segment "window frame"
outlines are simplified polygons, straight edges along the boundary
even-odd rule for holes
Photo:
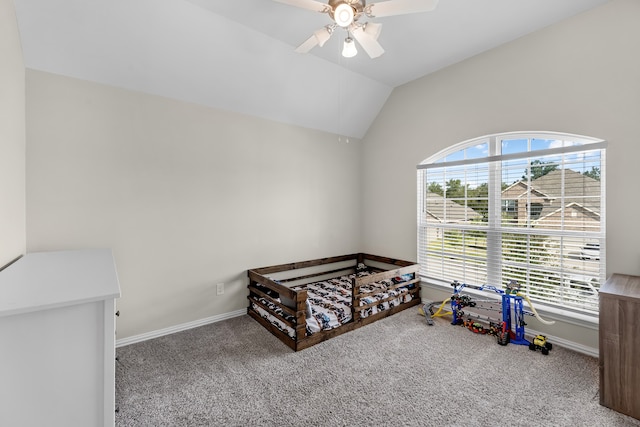
[[[461,167],[466,174],[466,167],[472,165],[487,165],[487,182],[489,189],[487,230],[493,235],[492,239],[500,239],[511,230],[501,219],[504,212],[502,162],[525,159],[530,167],[532,160],[554,155],[560,156],[563,160],[561,171],[563,194],[565,186],[564,178],[569,167],[565,169],[564,158],[572,153],[599,152],[600,183],[599,230],[588,232],[570,231],[566,229],[557,232],[546,230],[537,233],[532,224],[539,218],[532,218],[531,206],[538,203],[530,198],[533,187],[529,175],[527,177],[527,198],[518,201],[526,206],[527,228],[514,229],[517,233],[531,236],[554,235],[562,242],[565,237],[592,238],[600,244],[600,255],[597,275],[601,286],[606,278],[606,213],[605,204],[606,182],[605,167],[607,142],[601,139],[565,133],[551,132],[528,132],[499,133],[475,138],[455,144],[427,158],[417,166],[418,202],[417,240],[418,262],[424,264],[427,250],[423,248],[430,228],[435,228],[438,233],[442,233],[442,240],[447,230],[478,230],[477,226],[462,223],[457,225],[447,224],[445,219],[438,227],[430,226],[426,217],[429,181],[425,176],[429,169],[442,170],[454,167]],[[590,322],[597,322],[598,310],[568,306],[563,303],[556,303],[535,300],[537,310]],[[489,242],[487,237],[486,266],[487,283],[469,283],[477,285],[490,284],[502,286],[505,279],[502,275],[503,261],[493,259],[491,255],[502,242]],[[527,140],[527,151],[502,154],[503,140]],[[426,275],[423,268],[420,272],[423,282],[438,289],[446,288],[451,289],[449,281]],[[556,141],[564,141],[560,147],[546,148],[542,150],[532,150],[535,141]],[[477,147],[486,143],[486,157],[475,156],[467,159],[466,153],[469,148]],[[571,274],[563,269],[560,276],[563,284]],[[563,220],[567,201],[563,196],[564,204],[560,210]],[[530,260],[527,259],[527,279],[531,272]],[[466,187],[464,200],[468,202],[466,195],[468,191]],[[447,201],[445,189],[444,205]],[[461,160],[460,152],[465,153]],[[527,293],[530,289],[527,282]],[[443,249],[443,257],[447,255]],[[488,247],[492,247],[491,254]],[[514,201],[517,207],[519,203]]]

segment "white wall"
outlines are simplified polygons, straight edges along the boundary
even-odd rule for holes
[[[339,142],[337,136],[264,120],[37,71],[27,70],[27,239],[28,251],[96,247],[113,247],[123,295],[117,304],[121,313],[117,328],[120,339],[246,308],[246,269],[256,267],[359,251],[359,142]],[[216,296],[216,283],[225,282],[225,295]]]
[[[637,218],[640,211],[640,168],[638,164],[640,157],[640,54],[640,3],[636,0],[615,0],[605,5],[492,50],[395,89],[363,141],[363,250],[416,260],[416,164],[449,145],[475,137],[498,132],[524,130],[546,130],[588,135],[609,141],[606,163],[607,181],[607,273],[640,274],[640,222]],[[547,332],[597,348],[597,330],[557,324]],[[394,209],[379,209],[381,193],[393,201]],[[444,295],[426,291],[425,298],[436,300]]]
[[[0,266],[4,265],[25,252],[25,71],[13,0],[0,0]]]

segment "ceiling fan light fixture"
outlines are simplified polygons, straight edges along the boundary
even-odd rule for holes
[[[354,57],[357,53],[357,49],[354,41],[350,36],[345,39],[342,52],[342,56],[348,58]]]
[[[348,3],[342,3],[335,7],[333,14],[334,19],[337,25],[341,27],[345,28],[352,24],[354,20],[354,9]]]

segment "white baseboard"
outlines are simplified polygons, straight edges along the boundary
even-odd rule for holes
[[[247,310],[244,308],[233,312],[225,313],[194,321],[177,325],[170,327],[138,335],[116,340],[116,348],[140,342],[159,337],[190,329],[225,320],[232,318],[241,316],[246,314]]]
[[[541,334],[546,336],[549,342],[553,343],[554,347],[555,345],[580,353],[585,354],[592,357],[599,358],[599,349],[591,347],[578,343],[562,338],[538,332],[527,328],[526,333],[527,336],[533,336]]]

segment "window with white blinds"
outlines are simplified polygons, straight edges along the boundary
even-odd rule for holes
[[[449,286],[453,280],[469,284],[503,286],[515,279],[531,300],[565,310],[596,315],[598,310],[598,289],[605,279],[605,160],[606,142],[594,138],[564,134],[518,132],[492,135],[460,143],[425,160],[418,167],[418,260],[421,266],[421,275],[427,282]]]

